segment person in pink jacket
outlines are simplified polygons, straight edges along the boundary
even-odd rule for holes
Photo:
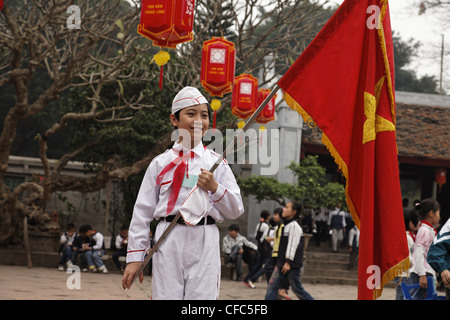
[[[418,210],[419,216],[422,219],[417,233],[414,247],[413,260],[413,268],[410,275],[410,284],[420,284],[419,288],[411,290],[411,296],[413,300],[420,300],[426,298],[427,286],[427,276],[435,277],[435,272],[431,266],[427,263],[427,255],[430,247],[436,234],[436,230],[434,227],[438,225],[440,220],[440,206],[438,202],[433,199],[428,198],[416,205],[416,209]]]

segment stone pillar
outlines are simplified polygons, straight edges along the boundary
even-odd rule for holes
[[[263,171],[273,172],[274,163],[278,161],[278,170],[273,174],[267,175],[277,178],[279,182],[288,183],[294,183],[295,178],[290,170],[286,168],[292,161],[296,162],[300,162],[300,154],[303,120],[299,114],[288,107],[282,99],[281,89],[278,93],[277,102],[281,101],[277,108],[275,120],[265,125],[267,129],[267,136],[263,137],[268,141],[263,141],[263,145],[267,142],[269,151],[267,153],[271,159],[270,165],[272,165],[271,169],[267,170],[268,165],[262,165],[260,160],[262,152],[266,153],[262,148],[260,143],[258,143],[258,163],[252,165],[251,175],[257,175],[255,176],[266,175]],[[256,200],[254,196],[248,196],[248,213],[247,234],[250,235],[254,233],[257,224],[260,218],[260,214],[262,210],[268,210],[272,213],[274,209],[280,206],[277,202],[264,200],[260,203]],[[260,124],[253,124],[251,128],[258,132]]]

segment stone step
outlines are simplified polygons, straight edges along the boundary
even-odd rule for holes
[[[314,269],[318,268],[329,269],[348,270],[348,265],[349,265],[348,261],[333,260],[329,260],[317,258],[312,259],[308,258],[306,258],[304,262],[305,266],[305,268]]]
[[[305,257],[306,255],[306,259],[319,259],[324,260],[343,261],[348,262],[349,260],[350,253],[349,252],[341,253],[323,252],[307,251]]]
[[[312,276],[323,276],[338,277],[349,278],[353,278],[357,279],[357,271],[356,269],[352,270],[344,269],[346,270],[340,269],[335,269],[320,267],[322,268],[310,268],[308,264],[305,264],[304,273],[305,275]]]
[[[353,278],[335,277],[325,275],[323,276],[319,276],[313,275],[315,276],[307,275],[301,275],[301,280],[303,283],[322,284],[335,284],[348,285],[352,285],[356,286],[358,282],[357,278]]]
[[[350,254],[348,248],[342,248],[336,253],[332,252],[331,248],[328,244],[322,243],[321,246],[316,246],[311,242],[305,254],[303,273],[301,277],[302,281],[309,283],[333,284],[352,285],[357,285],[357,269],[349,270],[349,258]]]

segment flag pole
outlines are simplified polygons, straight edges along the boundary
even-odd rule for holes
[[[235,134],[233,139],[227,146],[225,150],[210,169],[209,171],[212,173],[214,172],[226,155],[227,152],[234,148],[234,144],[238,137],[240,137],[249,127],[255,120],[269,102],[275,95],[280,88],[277,83],[272,89],[270,93],[255,111],[247,121],[243,127]],[[161,243],[167,236],[181,217],[180,211],[178,211],[174,218],[147,255],[143,261],[134,275],[131,282],[130,287],[136,279],[143,271],[147,265]]]

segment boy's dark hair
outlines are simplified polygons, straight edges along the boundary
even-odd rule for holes
[[[265,220],[270,216],[270,212],[267,210],[262,210],[261,214],[260,215],[261,218]]]
[[[240,230],[238,225],[237,224],[233,224],[229,226],[228,230],[231,231],[235,231],[239,232],[239,230]]]
[[[75,227],[74,223],[68,223],[67,227],[67,231],[68,230],[75,228]]]
[[[425,218],[430,211],[436,212],[436,211],[440,210],[440,204],[435,200],[431,198],[428,198],[423,200],[415,206],[415,207],[418,212],[419,216],[423,219]]]
[[[80,226],[79,232],[81,233],[85,233],[90,230],[92,230],[91,226],[87,224]]]
[[[274,210],[274,214],[277,214],[281,216],[283,209],[282,207],[279,207]]]
[[[418,214],[414,208],[403,208],[404,218],[405,224],[405,228],[408,232],[409,229],[410,231],[409,224],[411,221],[414,226],[417,226],[419,219]]]
[[[295,214],[294,219],[297,219],[300,215],[301,214],[303,209],[302,205],[299,202],[292,200],[290,202],[292,205],[292,210],[295,210],[296,212],[296,216]]]
[[[121,224],[120,231],[128,230],[129,228],[128,224],[123,224],[122,226]]]

